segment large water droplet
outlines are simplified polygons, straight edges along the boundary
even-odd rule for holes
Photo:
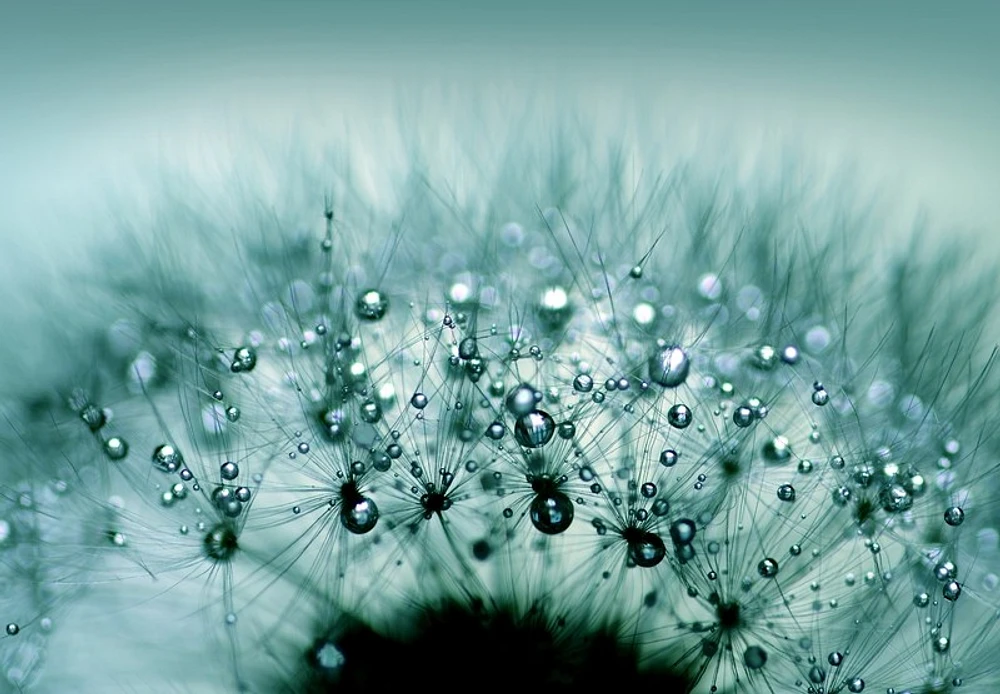
[[[546,412],[539,410],[535,410],[520,417],[517,421],[515,427],[515,438],[520,445],[526,448],[538,448],[549,442],[553,436],[556,426],[552,417]]]
[[[747,648],[744,652],[744,663],[748,669],[755,670],[763,668],[767,661],[767,654],[765,650],[759,646],[754,645]]]
[[[558,491],[554,491],[549,493],[536,495],[530,506],[529,513],[532,524],[543,533],[551,535],[562,533],[570,526],[574,517],[574,507],[572,502],[566,494]]]
[[[650,568],[660,563],[665,556],[666,552],[663,540],[654,533],[635,529],[626,532],[629,558],[639,567]]]
[[[652,356],[648,361],[649,379],[663,387],[674,388],[684,383],[690,370],[690,363],[687,353],[679,346],[673,345],[664,348]]]
[[[356,534],[364,534],[374,529],[379,517],[379,513],[376,503],[371,499],[358,494],[352,498],[345,499],[340,513],[342,525],[350,532]]]

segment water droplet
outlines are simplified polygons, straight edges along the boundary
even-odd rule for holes
[[[957,568],[953,562],[949,561],[945,561],[937,564],[934,569],[934,574],[936,579],[942,582],[955,577],[957,574]]]
[[[591,391],[594,385],[593,378],[587,374],[579,374],[574,379],[573,386],[576,391],[582,393],[586,393]]]
[[[574,517],[574,507],[572,502],[566,494],[558,491],[542,494],[537,494],[530,505],[529,514],[532,524],[541,532],[550,535],[562,533],[570,526]]]
[[[655,516],[662,517],[668,514],[670,509],[669,502],[665,499],[660,498],[655,501],[652,506],[652,511]]]
[[[818,406],[825,406],[829,401],[829,392],[818,382],[814,385],[814,389],[811,398],[813,403]]]
[[[555,431],[555,422],[549,414],[540,410],[535,410],[521,416],[517,421],[515,427],[515,438],[520,445],[526,448],[539,448],[550,441]]]
[[[943,586],[942,593],[944,598],[950,601],[955,601],[960,597],[962,590],[961,585],[956,581],[953,580],[948,582]]]
[[[10,636],[16,635],[20,632],[20,628],[18,624],[14,623],[8,623],[6,626],[6,633]]]
[[[665,556],[666,550],[663,540],[657,535],[651,532],[632,528],[625,531],[625,538],[627,542],[629,558],[638,566],[644,568],[650,568],[659,564]]]
[[[379,422],[382,417],[382,412],[381,407],[377,401],[369,399],[360,404],[360,416],[363,421],[367,423],[372,424]]]
[[[208,558],[217,561],[227,561],[234,555],[238,548],[238,538],[232,524],[225,522],[216,525],[207,533],[203,541],[203,551]]]
[[[951,526],[958,526],[963,523],[965,516],[964,510],[960,507],[954,506],[947,509],[944,514],[944,519],[947,524]]]
[[[796,496],[796,492],[794,488],[791,484],[783,484],[778,487],[777,494],[778,499],[782,501],[789,502],[795,501]]]
[[[766,578],[772,578],[776,576],[779,570],[779,566],[777,561],[771,558],[765,558],[758,564],[757,569],[759,576]]]
[[[767,654],[765,650],[759,646],[754,645],[745,649],[743,658],[747,669],[756,670],[763,668],[767,661]]]
[[[776,351],[771,345],[762,345],[755,350],[752,363],[758,368],[764,370],[771,370],[776,366],[778,356]]]
[[[506,427],[502,422],[496,421],[488,425],[485,436],[492,440],[499,440],[503,438],[506,432]]]
[[[631,268],[629,273],[631,278],[636,279],[641,279],[643,275],[643,269],[640,265],[636,265]]]
[[[540,395],[536,389],[528,384],[522,383],[512,390],[508,395],[505,401],[506,408],[512,414],[517,417],[528,414],[534,410],[537,403],[540,402]]]
[[[769,462],[778,463],[783,463],[790,459],[792,453],[789,442],[787,438],[779,435],[765,442],[762,448],[763,457]]]
[[[102,428],[107,422],[107,418],[103,409],[91,403],[86,403],[78,413],[83,422],[87,425],[91,432],[96,432]]]
[[[424,394],[420,392],[416,392],[411,398],[410,402],[413,407],[419,410],[426,408],[429,402],[428,397]]]
[[[747,405],[744,404],[737,407],[733,412],[733,421],[736,426],[742,428],[749,427],[755,420],[755,415],[753,409]]]
[[[364,534],[374,529],[379,517],[379,512],[377,506],[373,500],[363,496],[356,491],[345,500],[340,513],[341,523],[348,531],[354,534]]]
[[[690,370],[690,362],[687,354],[680,346],[672,345],[664,348],[652,356],[648,361],[649,379],[663,387],[672,388],[679,386],[685,382]]]
[[[788,345],[783,348],[781,355],[781,358],[783,362],[789,365],[793,365],[797,364],[800,358],[800,353],[798,348],[793,345]]]
[[[355,313],[361,319],[367,321],[377,321],[384,317],[389,307],[389,299],[379,291],[375,289],[370,289],[361,293],[358,297],[355,304]]]
[[[230,368],[233,373],[244,373],[252,371],[255,367],[257,362],[257,355],[255,350],[249,346],[241,346],[235,352],[231,363]]]
[[[659,460],[660,464],[666,467],[673,467],[678,461],[679,455],[674,449],[666,449],[661,452]]]
[[[808,678],[813,684],[822,684],[826,678],[826,671],[818,665],[814,665],[809,669]]]
[[[336,441],[346,432],[348,425],[347,415],[346,411],[340,408],[333,407],[322,409],[318,414],[318,419],[328,439]]]
[[[249,501],[251,497],[251,491],[249,488],[241,486],[242,487],[237,487],[234,493],[235,498],[240,502],[245,503]]]
[[[486,539],[480,539],[482,540],[475,541],[472,546],[472,554],[477,560],[484,561],[488,559],[492,551],[491,545]]]
[[[565,324],[572,315],[572,310],[567,292],[561,287],[556,286],[545,289],[540,297],[538,307],[538,314],[541,321],[551,328],[558,328]]]
[[[650,482],[648,482],[641,485],[640,490],[641,495],[646,498],[652,498],[656,496],[658,490],[655,484]]]
[[[670,425],[678,429],[683,429],[689,426],[693,419],[693,414],[690,408],[686,404],[679,403],[672,406],[668,411],[667,416],[667,420]]]
[[[477,357],[479,353],[478,350],[477,338],[469,336],[465,338],[459,343],[458,354],[461,359],[469,360]]]
[[[237,464],[231,461],[225,461],[220,467],[220,476],[225,480],[230,481],[236,478],[239,474],[239,468]]]
[[[161,471],[167,473],[172,473],[177,471],[183,464],[183,456],[171,444],[163,444],[154,449],[152,456],[152,463]]]
[[[562,439],[567,440],[572,439],[576,433],[576,426],[571,422],[562,422],[558,428],[558,434]]]
[[[863,679],[859,678],[853,678],[848,684],[848,691],[854,694],[856,694],[864,691],[865,687],[865,683]]]
[[[669,532],[672,540],[675,545],[687,545],[693,542],[696,534],[696,526],[693,520],[687,519],[680,519],[671,524]]]
[[[122,460],[128,455],[128,444],[123,438],[115,436],[107,439],[103,445],[104,451],[107,457],[111,460]]]
[[[231,422],[235,422],[239,420],[241,413],[240,409],[237,406],[231,405],[226,408],[225,413],[227,419]]]
[[[888,484],[881,488],[879,494],[879,498],[882,508],[888,512],[900,512],[909,510],[913,504],[913,499],[904,486],[899,484]]]
[[[831,652],[828,656],[828,663],[832,666],[837,667],[841,665],[844,657],[842,653],[834,651],[836,652]]]

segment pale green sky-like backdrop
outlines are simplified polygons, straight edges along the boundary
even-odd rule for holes
[[[209,141],[244,123],[279,131],[302,115],[335,111],[347,118],[383,117],[391,112],[394,95],[437,85],[480,91],[496,88],[516,96],[538,89],[566,90],[598,112],[611,99],[636,98],[680,119],[785,133],[819,148],[860,157],[874,174],[899,185],[907,204],[924,205],[960,225],[1000,231],[1000,59],[1000,3],[862,2],[548,2],[544,0],[491,3],[409,0],[163,3],[97,1],[6,3],[0,9],[0,268],[53,256],[67,233],[67,211],[84,209],[99,191],[121,185],[134,162]]]

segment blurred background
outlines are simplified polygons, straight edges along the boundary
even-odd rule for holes
[[[949,224],[991,233],[1000,228],[1000,90],[997,83],[999,5],[992,3],[758,1],[754,2],[550,2],[546,0],[469,3],[449,0],[273,1],[141,3],[99,0],[92,2],[1,3],[0,8],[0,270],[7,280],[77,258],[75,249],[92,240],[94,210],[109,193],[118,195],[160,162],[216,149],[239,149],[239,139],[254,131],[292,138],[306,132],[363,130],[377,142],[380,129],[399,115],[400,95],[490,93],[502,94],[507,103],[527,102],[533,93],[567,93],[590,115],[629,108],[683,129],[731,128],[748,147],[764,132],[821,154],[860,161],[859,170],[906,209],[926,209]]]

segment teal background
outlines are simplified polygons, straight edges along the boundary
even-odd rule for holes
[[[514,2],[492,3],[384,0],[351,2],[290,1],[286,2],[7,2],[0,5],[0,270],[8,273],[73,257],[74,244],[87,243],[90,234],[73,223],[109,191],[127,190],[137,161],[153,162],[193,148],[237,146],[235,132],[246,126],[287,133],[303,118],[334,112],[345,121],[392,118],[399,93],[419,94],[442,85],[454,93],[498,91],[525,102],[536,90],[571,94],[595,114],[615,103],[686,122],[778,134],[823,151],[860,157],[874,181],[890,182],[903,204],[931,208],[949,222],[993,232],[1000,221],[1000,93],[997,76],[999,3],[867,2]]]

